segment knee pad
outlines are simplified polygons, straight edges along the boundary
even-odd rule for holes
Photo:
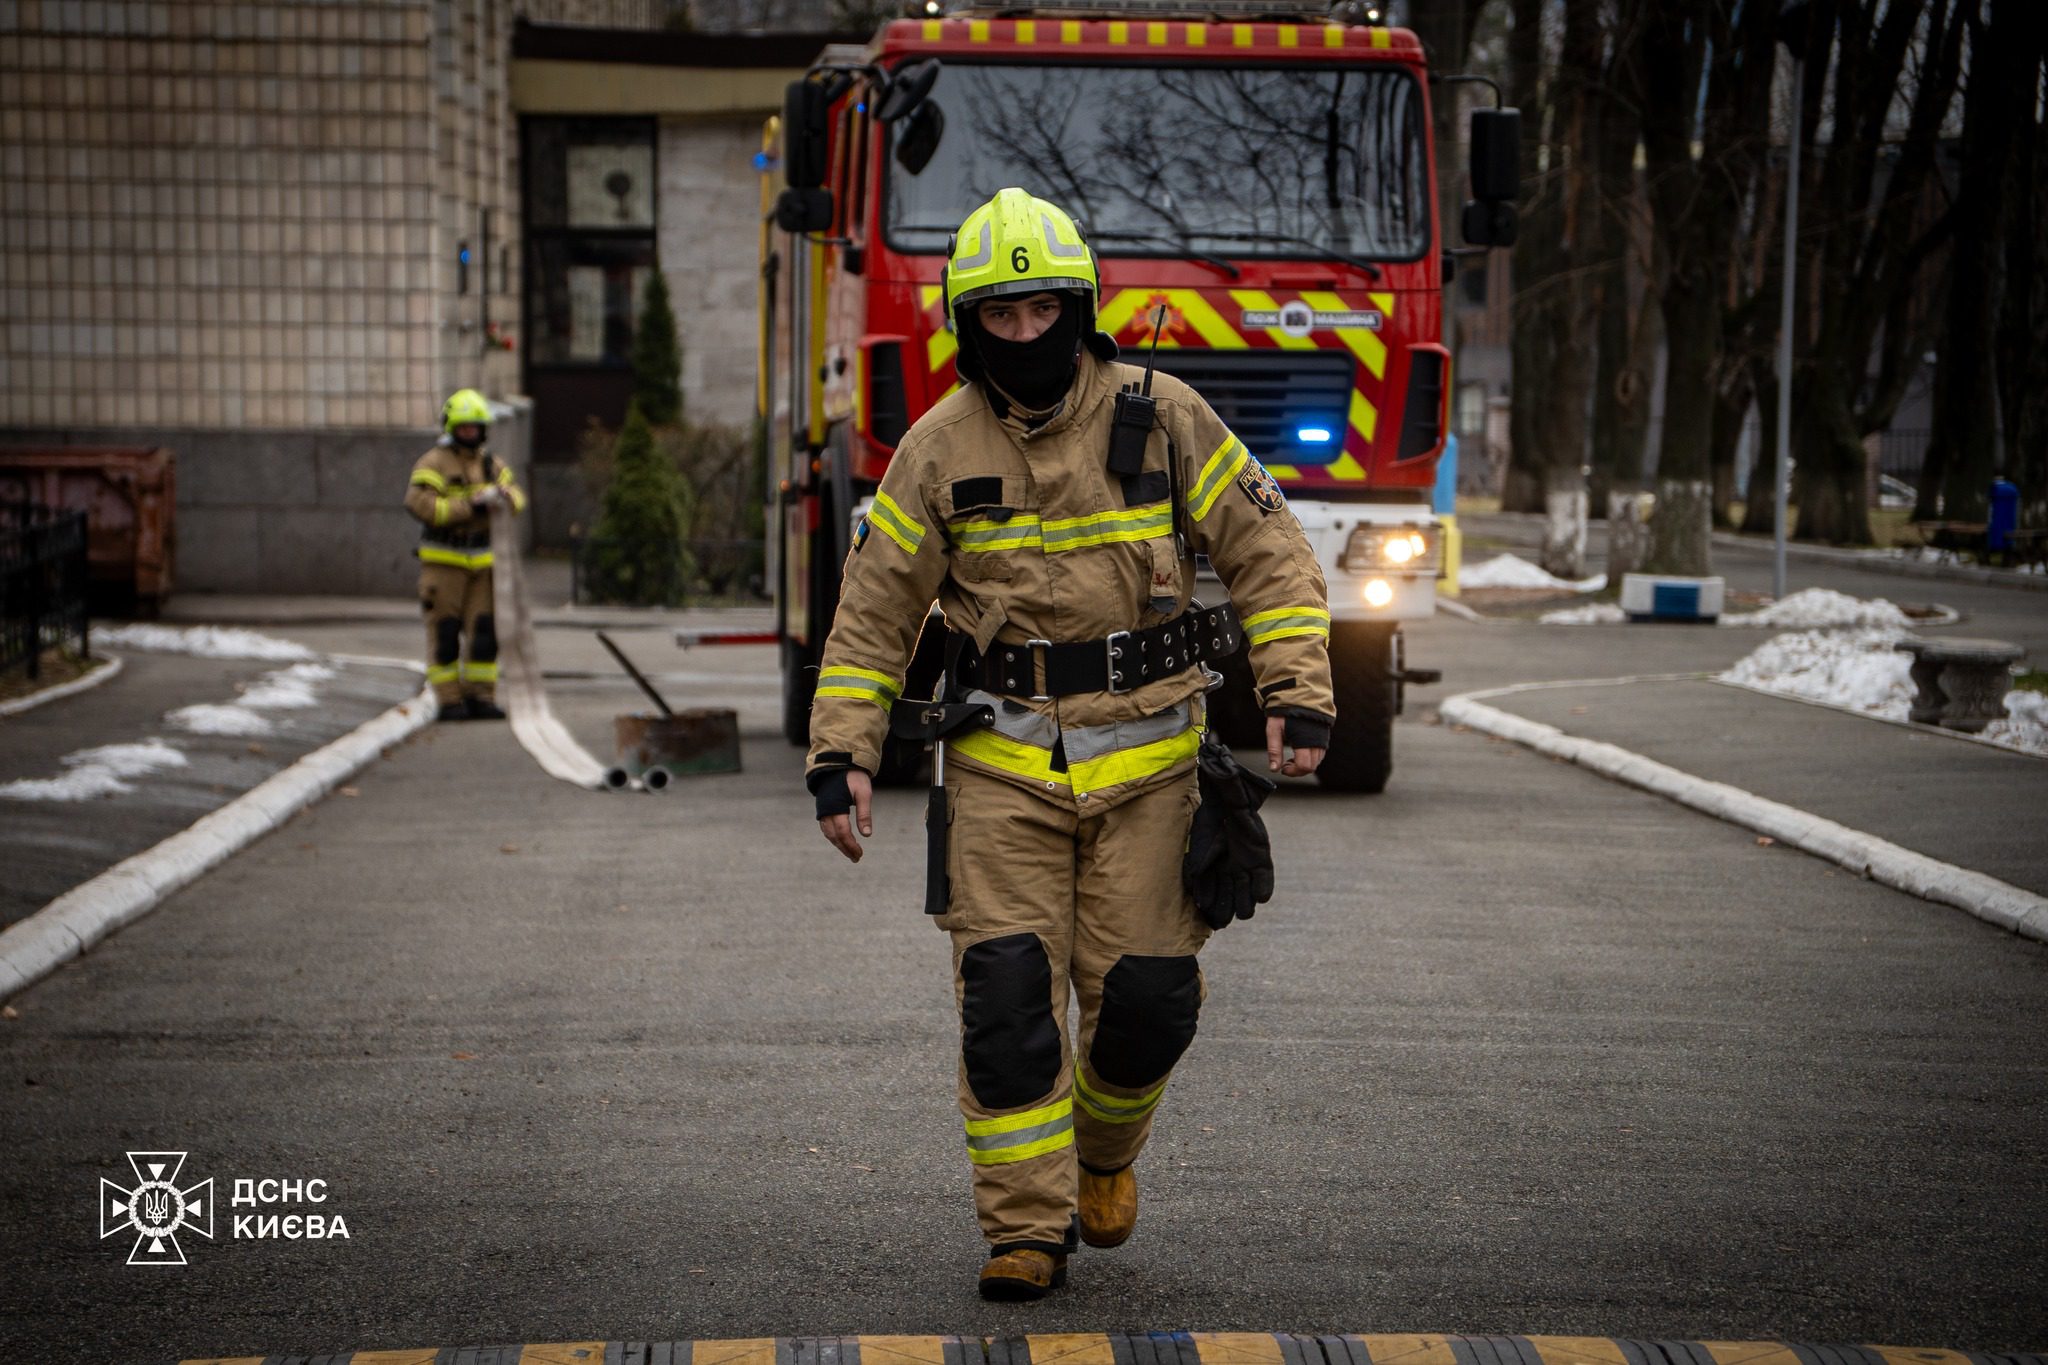
[[[470,656],[471,662],[491,662],[496,660],[498,652],[498,643],[495,635],[494,616],[486,611],[475,616],[471,631]]]
[[[444,617],[435,622],[436,662],[444,665],[458,662],[461,650],[461,621],[454,617]]]
[[[1034,933],[1021,933],[983,941],[966,949],[961,961],[963,1054],[969,1086],[977,1102],[989,1109],[1012,1108],[1039,1099],[1055,1087],[1061,1073],[1061,1034],[1051,1003],[1052,969],[1042,941]]]
[[[1195,1036],[1200,1003],[1200,981],[1195,957],[1148,957],[1127,955],[1119,958],[1104,978],[1101,1006],[1088,1057],[1094,1075],[1118,1087],[1135,1088],[1153,1085],[1168,1074]]]

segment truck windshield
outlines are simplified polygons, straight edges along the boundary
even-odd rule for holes
[[[1424,112],[1417,82],[1405,71],[1330,67],[1011,66],[947,61],[932,94],[944,115],[944,134],[930,163],[916,176],[891,161],[885,225],[892,246],[908,252],[942,252],[949,229],[1004,186],[1019,186],[1064,206],[1092,232],[1166,236],[1168,242],[1140,247],[1143,254],[1176,254],[1170,242],[1229,257],[1302,255],[1302,238],[1352,256],[1397,260],[1417,259],[1429,246],[1429,205]]]

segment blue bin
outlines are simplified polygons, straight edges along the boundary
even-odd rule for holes
[[[2014,483],[2002,477],[1994,480],[1991,486],[1989,512],[1986,530],[1986,549],[1992,553],[2008,552],[2012,547],[2012,535],[2018,528],[2019,490]]]

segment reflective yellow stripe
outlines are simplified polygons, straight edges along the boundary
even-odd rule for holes
[[[412,471],[410,483],[417,485],[422,485],[432,488],[438,492],[445,492],[447,488],[447,481],[444,476],[428,468],[418,468]]]
[[[1017,20],[1015,28],[1015,38],[1017,42],[1024,44],[1036,42],[1036,26],[1033,20]]]
[[[429,684],[437,684],[458,681],[458,666],[454,664],[446,665],[430,665],[426,672],[426,678]]]
[[[1122,21],[1111,21],[1108,25],[1108,40],[1113,45],[1124,45],[1128,43],[1129,33],[1129,23]]]
[[[493,562],[491,550],[469,552],[430,545],[421,545],[418,551],[418,558],[424,563],[442,564],[467,569],[478,569],[489,567]]]
[[[964,1127],[968,1135],[977,1137],[1016,1132],[1045,1124],[1072,1112],[1072,1098],[1064,1098],[1034,1109],[1015,1114],[982,1119],[964,1119]]]
[[[1025,1160],[1071,1146],[1074,1140],[1070,1118],[1065,1128],[1055,1134],[1013,1147],[983,1150],[970,1148],[969,1153],[970,1160],[977,1165],[1004,1164]]]
[[[1343,47],[1345,40],[1345,28],[1340,25],[1329,25],[1324,28],[1324,47]]]
[[[988,729],[966,731],[948,742],[949,753],[968,758],[994,768],[1056,787],[1071,787],[1069,776],[1066,772],[1053,772],[1050,766],[1051,750],[1015,741]]]
[[[1328,636],[1330,616],[1326,609],[1303,607],[1284,607],[1253,614],[1242,621],[1249,643],[1256,644],[1296,636]]]
[[[526,500],[524,494],[517,486],[510,467],[501,467],[496,479],[497,484],[504,490],[515,512],[523,510]]]
[[[900,684],[887,674],[871,670],[847,666],[834,666],[821,669],[815,693],[817,697],[839,697],[869,701],[887,710],[900,691]]]
[[[1041,535],[1047,554],[1091,546],[1149,539],[1166,534],[1171,528],[1171,511],[1169,503],[1155,503],[1127,509],[1118,509],[1081,517],[1042,522]]]
[[[1072,1098],[1068,1098],[1023,1113],[987,1119],[964,1120],[970,1159],[976,1164],[1005,1164],[1023,1160],[1070,1146],[1073,1141]]]
[[[1167,1082],[1163,1081],[1146,1094],[1133,1098],[1106,1095],[1090,1086],[1078,1061],[1075,1068],[1076,1098],[1084,1111],[1099,1121],[1118,1124],[1136,1122],[1152,1112],[1162,1097]]]
[[[1234,435],[1226,434],[1225,440],[1208,459],[1187,499],[1187,504],[1195,520],[1199,522],[1204,518],[1222,491],[1235,477],[1250,453]]]
[[[877,491],[868,519],[908,554],[915,555],[925,534],[925,528],[909,515],[885,492]]]
[[[488,682],[497,682],[499,674],[499,665],[494,661],[489,662],[465,662],[460,665],[460,675],[465,681]]]
[[[1076,44],[1082,41],[1082,26],[1080,22],[1075,20],[1062,20],[1061,25],[1061,42],[1068,44]]]
[[[952,526],[954,548],[963,552],[972,553],[1022,548],[1041,544],[1040,520],[1035,514],[1021,514],[1001,522],[982,518]]]
[[[447,524],[451,500],[445,496],[436,496],[433,505],[433,521],[436,526]]]
[[[1388,49],[1391,45],[1391,37],[1389,29],[1382,27],[1375,27],[1370,30],[1370,38],[1371,46],[1378,49]]]
[[[1070,779],[1079,790],[1093,791],[1154,776],[1167,770],[1184,760],[1192,759],[1199,750],[1200,734],[1191,728],[1179,735],[1111,753],[1098,758],[1070,763]]]
[[[1206,24],[1199,22],[1191,22],[1186,25],[1185,33],[1187,45],[1191,47],[1200,47],[1206,45]]]
[[[1352,393],[1349,414],[1350,425],[1369,443],[1375,438],[1377,416],[1375,407],[1360,390],[1354,389]]]

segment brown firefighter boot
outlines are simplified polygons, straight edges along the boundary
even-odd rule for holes
[[[1101,1172],[1084,1164],[1080,1168],[1078,1202],[1078,1215],[1082,1240],[1092,1247],[1109,1248],[1118,1246],[1128,1239],[1134,1229],[1138,1206],[1137,1185],[1134,1168],[1128,1165],[1114,1172]]]
[[[981,1297],[988,1300],[1009,1301],[1037,1300],[1065,1283],[1067,1275],[1066,1257],[1037,1250],[1014,1250],[990,1257],[980,1271],[978,1287]]]

